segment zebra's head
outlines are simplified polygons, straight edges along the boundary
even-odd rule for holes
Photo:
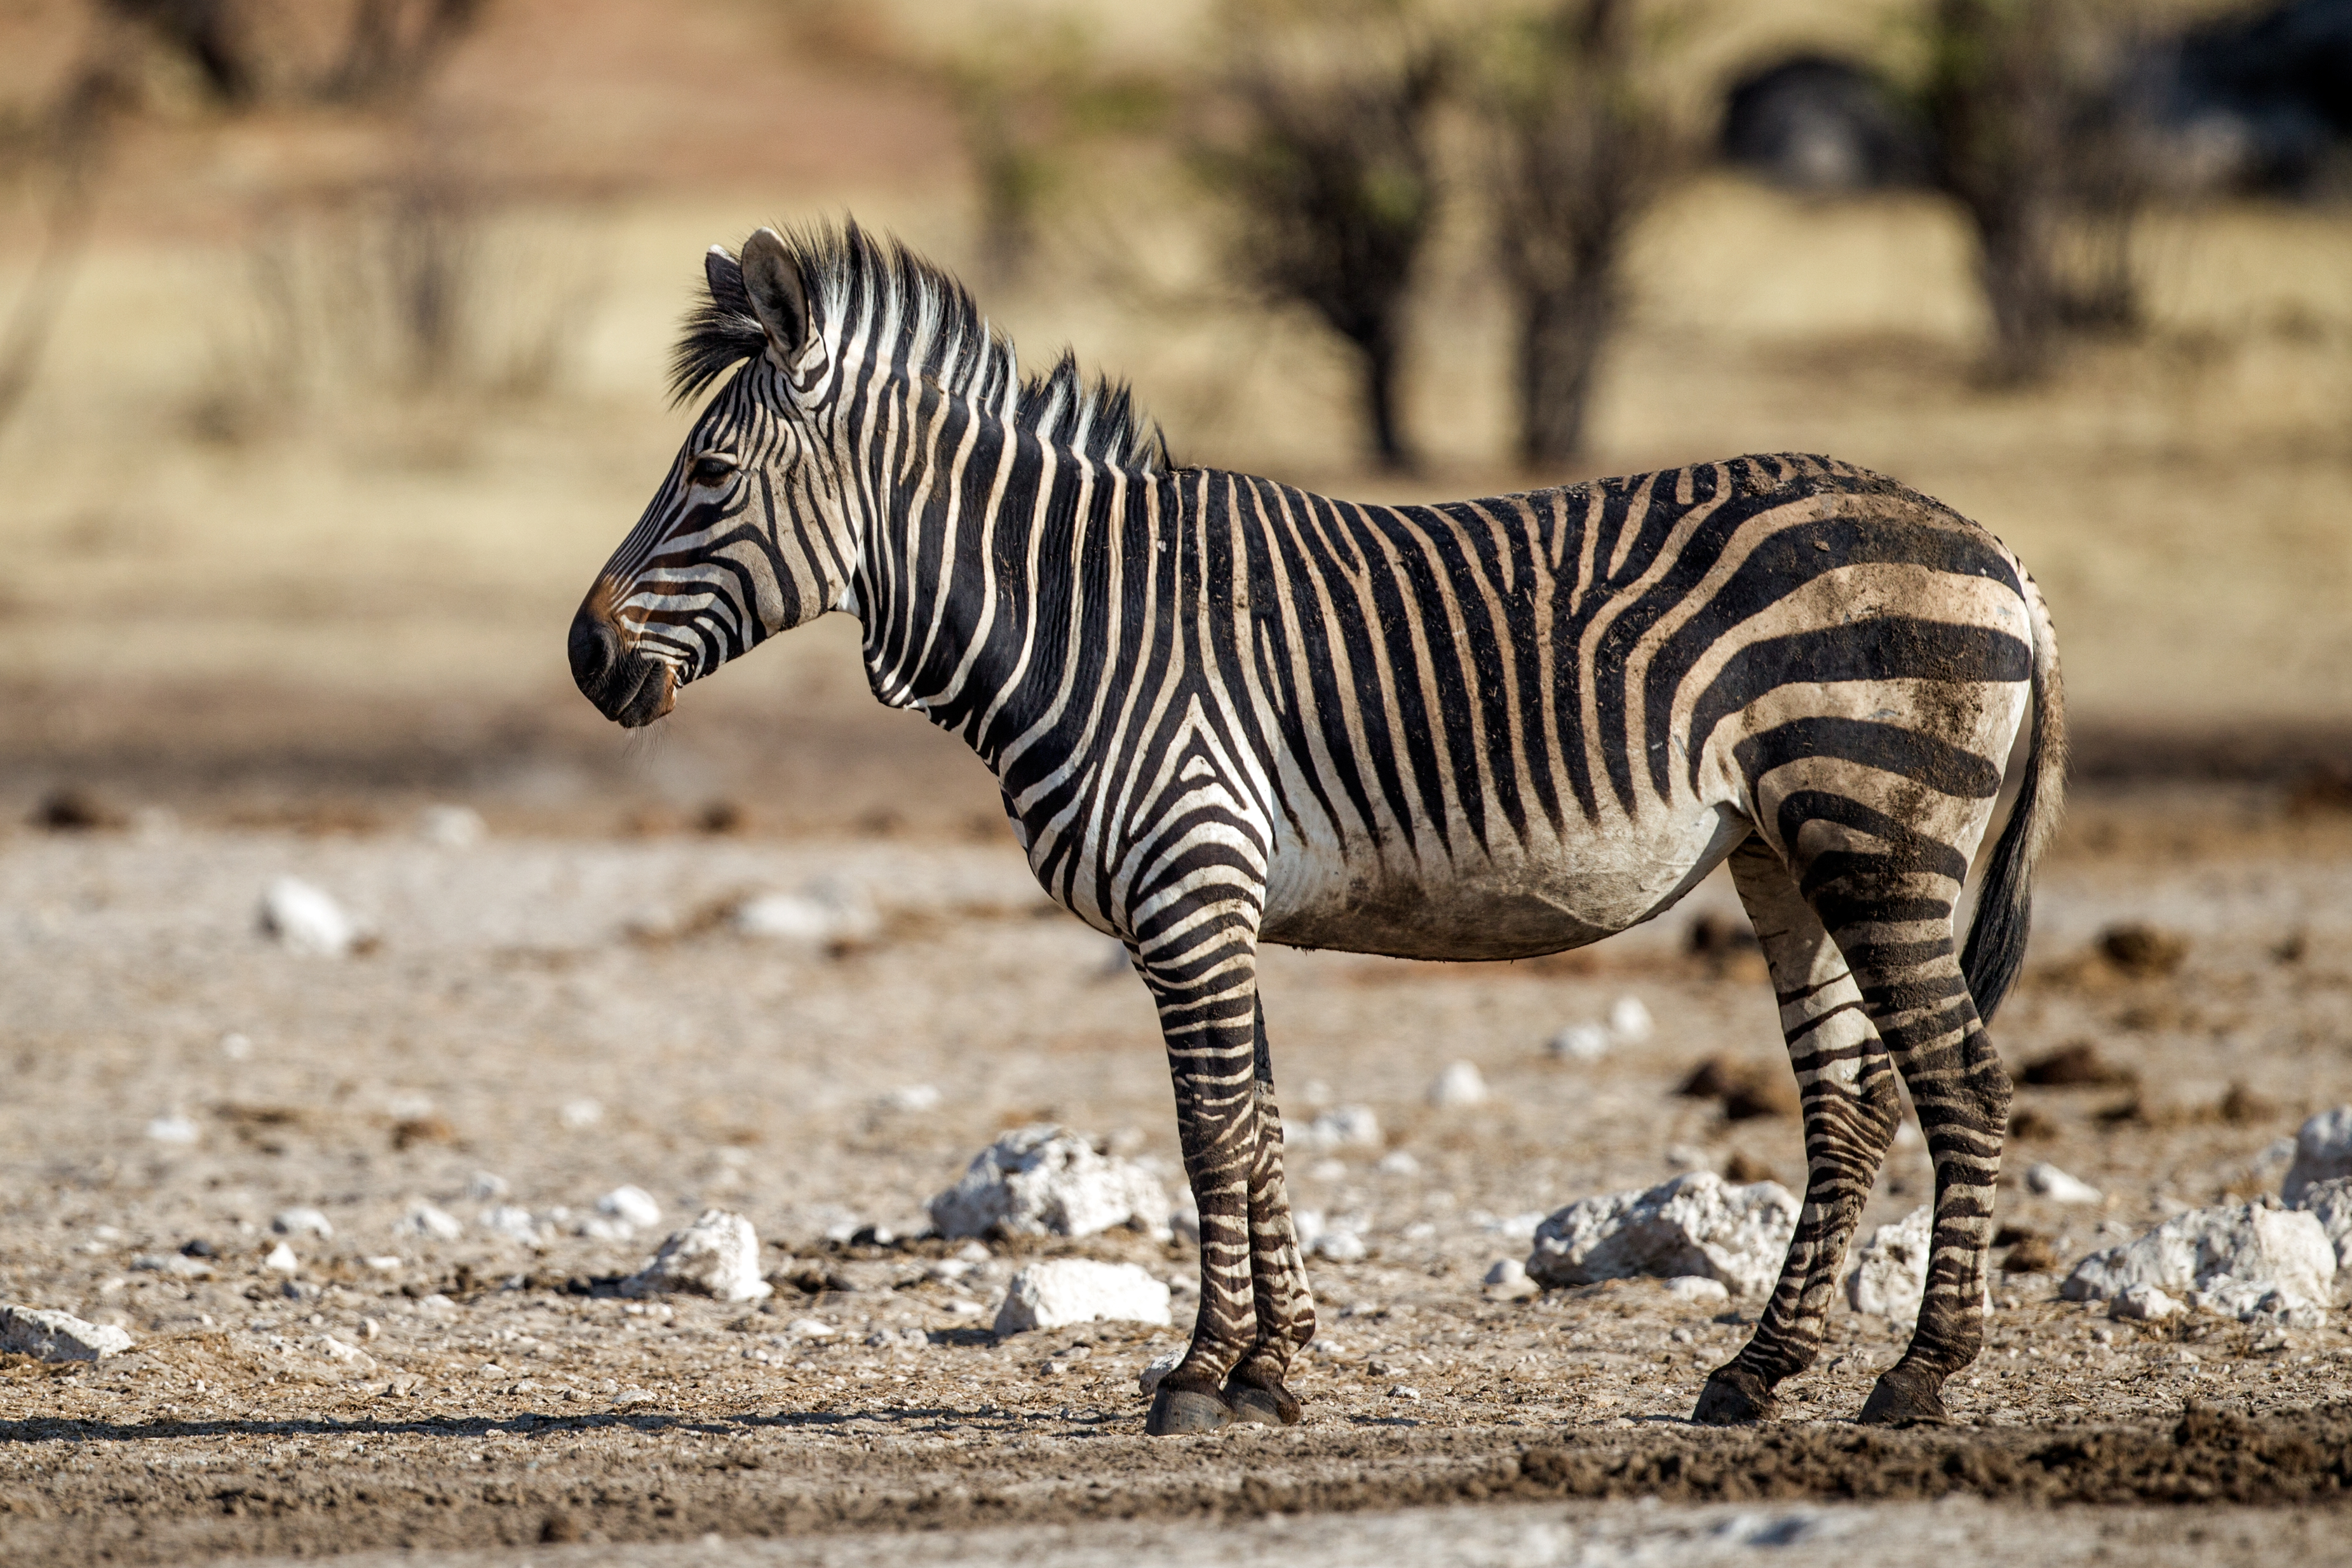
[[[567,649],[575,682],[603,713],[625,727],[645,725],[670,711],[678,689],[769,637],[837,608],[853,608],[857,533],[842,506],[829,451],[810,413],[827,379],[826,353],[811,314],[812,279],[779,234],[764,227],[745,242],[740,263],[715,246],[705,259],[710,300],[693,313],[673,366],[673,387],[681,400],[703,390],[741,362],[700,415],[641,519],[594,581],[572,623]]]

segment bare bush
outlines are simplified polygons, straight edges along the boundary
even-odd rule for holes
[[[1964,206],[1977,233],[1979,277],[1994,325],[1989,368],[1996,380],[2016,384],[2044,374],[2059,337],[2069,329],[2128,326],[2140,310],[2130,249],[2134,224],[2152,188],[2133,117],[2137,98],[2122,89],[2136,23],[2120,0],[1934,0],[1926,107],[1939,144],[1938,183]]]
[[[1235,25],[1228,80],[1242,127],[1234,141],[1203,156],[1203,168],[1241,215],[1238,268],[1254,284],[1278,300],[1307,305],[1359,351],[1361,404],[1374,460],[1391,470],[1411,468],[1413,454],[1398,418],[1397,395],[1411,273],[1439,208],[1431,124],[1444,70],[1440,46],[1400,30],[1385,39],[1351,38],[1342,49],[1329,47],[1329,39]]]
[[[1530,467],[1555,466],[1574,458],[1581,449],[1594,376],[1621,308],[1620,261],[1629,231],[1660,191],[1675,162],[1675,142],[1664,111],[1649,101],[1638,79],[1638,41],[1631,0],[1563,0],[1545,15],[1510,19],[1498,27],[1480,52],[1477,105],[1490,131],[1497,259],[1514,304],[1518,456]]]

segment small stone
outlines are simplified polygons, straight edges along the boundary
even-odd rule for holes
[[[1590,1023],[1579,1023],[1564,1026],[1552,1037],[1547,1047],[1549,1055],[1555,1058],[1589,1064],[1599,1061],[1608,1055],[1612,1046],[1612,1033],[1605,1026]]]
[[[314,1207],[297,1207],[281,1210],[272,1219],[272,1230],[278,1234],[289,1236],[313,1236],[322,1238],[332,1238],[334,1228],[323,1212]]]
[[[1391,1386],[1388,1391],[1387,1397],[1407,1401],[1418,1401],[1423,1397],[1418,1388],[1400,1384]]]
[[[2297,1133],[2293,1160],[2282,1184],[2282,1199],[2291,1207],[2303,1206],[2305,1195],[2313,1185],[2352,1175],[2352,1105],[2343,1105],[2312,1116],[2303,1123]]]
[[[1687,1302],[1704,1306],[1717,1306],[1728,1302],[1730,1293],[1722,1282],[1708,1277],[1694,1275],[1669,1277],[1664,1287],[1667,1292]]]
[[[435,1240],[452,1241],[460,1237],[465,1230],[462,1222],[427,1201],[416,1200],[410,1205],[402,1223],[402,1228],[410,1233]]]
[[[1735,1296],[1757,1296],[1769,1290],[1779,1275],[1795,1228],[1799,1205],[1793,1195],[1775,1183],[1727,1185],[1710,1170],[1691,1171],[1654,1188],[1583,1199],[1548,1216],[1538,1230],[1526,1267],[1530,1277],[1549,1287],[1568,1287],[1643,1274],[1662,1278],[1694,1275],[1717,1279]]]
[[[1171,1324],[1169,1287],[1139,1267],[1076,1258],[1059,1258],[1031,1263],[1014,1275],[994,1321],[994,1331],[999,1336],[1100,1321],[1137,1321],[1164,1326]]]
[[[942,1101],[942,1095],[937,1088],[928,1083],[915,1083],[893,1089],[881,1098],[886,1108],[905,1113],[922,1113],[936,1110]]]
[[[750,1221],[742,1215],[713,1207],[704,1212],[690,1226],[667,1237],[652,1264],[625,1283],[624,1290],[632,1296],[677,1291],[704,1295],[724,1301],[736,1302],[761,1300],[773,1290],[761,1277],[759,1244]]]
[[[467,1198],[481,1201],[494,1201],[505,1198],[509,1193],[509,1184],[503,1178],[488,1171],[478,1171],[469,1175],[465,1194]]]
[[[1496,1259],[1490,1267],[1482,1282],[1488,1299],[1499,1300],[1518,1300],[1530,1299],[1542,1293],[1540,1286],[1528,1278],[1524,1266],[1517,1258]]]
[[[1412,1177],[1419,1175],[1422,1168],[1417,1159],[1408,1150],[1397,1149],[1384,1155],[1376,1164],[1375,1169],[1381,1174],[1399,1177]]]
[[[956,1184],[930,1199],[929,1212],[934,1227],[948,1239],[1001,1232],[1011,1235],[1085,1237],[1121,1225],[1130,1225],[1160,1237],[1167,1236],[1171,1202],[1157,1176],[1140,1163],[1099,1153],[1091,1141],[1050,1124],[1035,1124],[1005,1133],[973,1159]]]
[[[662,1212],[658,1204],[643,1189],[632,1184],[625,1184],[609,1191],[596,1201],[598,1213],[634,1227],[649,1228],[661,1223]]]
[[[184,1115],[173,1113],[151,1120],[145,1126],[145,1135],[150,1141],[161,1143],[184,1146],[195,1143],[200,1139],[200,1130],[193,1121]]]
[[[1190,1347],[1187,1343],[1164,1352],[1151,1360],[1138,1375],[1138,1385],[1140,1392],[1147,1399],[1155,1394],[1160,1381],[1179,1365],[1189,1352]]]
[[[1458,1060],[1448,1065],[1432,1084],[1426,1093],[1427,1102],[1433,1107],[1443,1109],[1466,1107],[1484,1103],[1488,1098],[1487,1087],[1478,1068],[1468,1060]]]
[[[1377,1147],[1383,1142],[1378,1118],[1370,1109],[1362,1105],[1341,1106],[1320,1113],[1302,1129],[1285,1128],[1286,1142],[1310,1149],[1334,1149],[1349,1147]]]
[[[376,1366],[374,1360],[363,1351],[327,1334],[308,1336],[299,1342],[304,1351],[336,1363],[353,1374],[360,1375],[373,1372]]]
[[[1855,1250],[1855,1260],[1844,1281],[1850,1305],[1858,1312],[1884,1317],[1900,1325],[1916,1322],[1925,1291],[1929,1265],[1933,1226],[1933,1207],[1923,1205],[1895,1223],[1876,1226],[1870,1238]]]
[[[300,1268],[299,1260],[289,1246],[281,1241],[265,1257],[262,1266],[266,1270],[290,1275],[299,1272]]]
[[[2030,1191],[2053,1202],[2070,1205],[2097,1204],[2104,1198],[2101,1191],[2052,1163],[2041,1162],[2029,1166],[2024,1174],[2024,1184]]]
[[[404,1261],[399,1255],[369,1255],[362,1260],[370,1269],[380,1272],[396,1272],[404,1266]]]
[[[187,1279],[211,1279],[215,1270],[205,1258],[183,1254],[148,1255],[135,1256],[131,1266],[134,1271],[153,1272]]]
[[[2183,1306],[2157,1287],[2142,1282],[2128,1285],[2114,1297],[2109,1306],[2109,1316],[2116,1320],[2156,1321],[2173,1316],[2183,1310]]]
[[[232,1061],[240,1061],[249,1058],[253,1049],[253,1042],[248,1037],[241,1033],[232,1031],[222,1036],[218,1043],[218,1048],[224,1057]]]
[[[604,1109],[599,1101],[589,1098],[579,1098],[565,1101],[559,1112],[559,1121],[567,1130],[581,1131],[598,1125],[604,1118]]]
[[[327,892],[299,879],[280,876],[265,889],[257,918],[258,928],[290,952],[314,956],[339,957],[348,954],[361,935],[358,924]]]
[[[772,893],[750,898],[738,904],[730,916],[730,926],[741,936],[814,945],[869,941],[881,931],[880,916],[862,889],[834,880],[818,880],[797,893]]]
[[[480,1226],[492,1234],[526,1245],[536,1245],[541,1239],[540,1229],[530,1210],[518,1205],[499,1205],[489,1209],[481,1216]]]
[[[1363,1260],[1368,1255],[1368,1247],[1360,1234],[1353,1229],[1328,1228],[1318,1237],[1313,1249],[1315,1256],[1335,1263],[1350,1263]]]
[[[838,1331],[831,1323],[814,1318],[802,1318],[790,1321],[785,1329],[786,1335],[797,1338],[828,1339]]]
[[[425,842],[438,847],[458,849],[472,847],[481,843],[488,836],[487,825],[478,812],[463,805],[439,804],[426,806],[420,812],[416,820],[416,835]]]
[[[95,1324],[64,1311],[14,1305],[0,1305],[0,1352],[31,1356],[45,1363],[94,1361],[131,1350],[133,1342],[127,1331],[114,1326]]]
[[[1637,996],[1629,994],[1619,996],[1612,1004],[1608,1021],[1610,1031],[1619,1044],[1636,1045],[1650,1039],[1654,1028],[1654,1021],[1645,1004]]]

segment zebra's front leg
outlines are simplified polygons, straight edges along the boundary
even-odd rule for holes
[[[1256,1326],[1255,1342],[1224,1384],[1223,1395],[1236,1420],[1293,1426],[1302,1418],[1301,1404],[1284,1384],[1291,1360],[1313,1338],[1317,1320],[1286,1191],[1282,1121],[1276,1094],[1262,1003],[1255,1013],[1254,1089],[1257,1143],[1248,1187],[1252,1281]]]
[[[1751,837],[1729,858],[1730,870],[1767,958],[1801,1098],[1807,1163],[1805,1198],[1782,1272],[1750,1338],[1731,1361],[1711,1373],[1692,1419],[1712,1426],[1769,1421],[1776,1413],[1775,1386],[1811,1364],[1818,1352],[1848,1244],[1892,1138],[1901,1109],[1892,1061],[1865,1015],[1862,995],[1843,954],[1780,860],[1760,839]]]
[[[1261,1168],[1259,1089],[1256,1074],[1255,933],[1244,921],[1209,917],[1162,923],[1165,940],[1135,944],[1137,967],[1155,997],[1169,1053],[1184,1164],[1199,1211],[1201,1265],[1200,1305],[1188,1353],[1160,1383],[1145,1426],[1152,1436],[1213,1430],[1234,1421],[1235,1414],[1223,1392],[1226,1378],[1258,1345],[1258,1310],[1254,1284],[1251,1189]],[[1279,1188],[1278,1155],[1273,1172]]]

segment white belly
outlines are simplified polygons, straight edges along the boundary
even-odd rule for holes
[[[1315,844],[1278,832],[1261,933],[1264,940],[1284,945],[1448,960],[1524,958],[1581,946],[1640,922],[1672,906],[1746,837],[1747,825],[1730,813],[1696,805],[1682,818],[1505,847],[1492,856],[1480,851],[1465,828],[1457,826],[1454,858],[1428,840],[1419,858],[1399,843],[1380,853],[1370,844]]]

